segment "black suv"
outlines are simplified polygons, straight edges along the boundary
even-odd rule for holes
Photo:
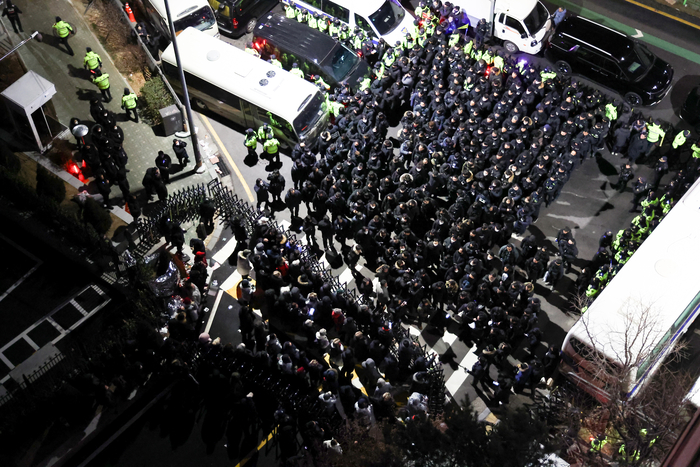
[[[657,57],[642,44],[627,35],[580,16],[569,16],[560,24],[550,39],[545,55],[555,63],[555,70],[562,74],[577,73],[620,93],[630,105],[654,105],[663,99],[670,89],[673,76],[673,69],[671,65]]]
[[[210,5],[215,12],[217,23],[219,30],[225,34],[236,38],[253,31],[258,18],[264,15],[272,9],[279,2],[276,0],[208,0]]]

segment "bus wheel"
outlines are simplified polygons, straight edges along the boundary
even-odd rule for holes
[[[513,54],[519,52],[519,49],[516,44],[515,44],[510,41],[505,41],[504,43],[504,47],[509,53]]]
[[[204,111],[208,109],[206,104],[204,102],[197,98],[192,98],[191,101],[193,106],[199,111]]]
[[[253,17],[248,22],[246,26],[246,33],[251,34],[254,30],[257,22],[257,18]]]

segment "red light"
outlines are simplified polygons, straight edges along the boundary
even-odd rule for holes
[[[233,18],[233,27],[236,28],[237,28],[239,23],[238,24],[238,20],[235,18]]]

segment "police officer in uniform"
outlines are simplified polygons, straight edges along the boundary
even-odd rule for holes
[[[71,25],[60,18],[56,15],[55,20],[56,21],[52,28],[56,31],[61,43],[65,45],[69,55],[74,56],[74,52],[68,42],[68,38],[74,31]]]
[[[127,119],[131,119],[131,114],[133,111],[133,118],[136,123],[138,123],[138,116],[136,108],[138,99],[136,95],[131,93],[128,88],[124,88],[124,94],[123,94],[121,107],[125,110]]]
[[[86,49],[86,54],[84,58],[84,68],[92,73],[96,73],[96,71],[102,67],[101,57],[97,54],[88,46]]]
[[[111,102],[112,98],[110,90],[109,74],[103,73],[99,70],[95,70],[95,76],[92,77],[92,82],[97,85],[102,95],[104,102]]]
[[[247,128],[244,143],[245,147],[247,148],[249,161],[248,163],[251,165],[257,164],[258,156],[256,151],[258,142],[257,141],[257,136],[255,132],[252,128]]]

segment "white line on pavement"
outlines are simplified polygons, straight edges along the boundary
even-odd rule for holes
[[[219,264],[223,264],[231,255],[235,249],[237,244],[236,238],[232,238],[211,258]]]
[[[207,324],[205,328],[205,333],[209,333],[221,299],[224,293],[223,289],[219,289],[215,302],[213,306],[207,322]]]
[[[452,374],[446,383],[445,386],[453,397],[466,380],[469,375],[464,369],[470,369],[478,359],[478,357],[475,353],[476,346],[474,344],[470,349],[460,363],[460,367]]]

